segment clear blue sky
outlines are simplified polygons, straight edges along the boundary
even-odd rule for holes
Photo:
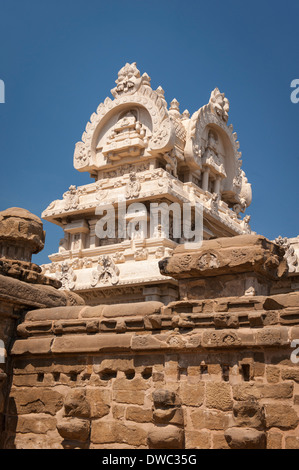
[[[186,107],[191,113],[208,102],[211,90],[218,86],[230,100],[230,120],[238,136],[243,157],[243,167],[253,188],[253,201],[247,213],[251,214],[251,229],[272,239],[280,234],[291,237],[299,235],[298,204],[299,150],[298,141],[299,105],[290,102],[290,82],[299,76],[299,1],[254,1],[150,0],[109,0],[0,0],[0,77],[6,84],[6,104],[0,104],[0,141],[1,171],[0,210],[14,206],[24,207],[40,216],[50,202],[61,197],[71,184],[79,185],[92,182],[88,175],[77,172],[73,167],[74,144],[79,140],[90,116],[110,92],[120,68],[127,62],[137,61],[138,69],[151,75],[153,88],[162,85],[169,103],[175,96],[180,103],[182,112]],[[57,251],[62,229],[44,221],[44,226],[47,233],[45,250],[32,260],[38,263],[48,262],[48,254]]]

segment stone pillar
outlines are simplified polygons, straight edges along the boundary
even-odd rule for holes
[[[214,192],[220,195],[220,186],[221,180],[219,176],[218,176],[215,181],[214,190]]]
[[[202,178],[202,188],[204,191],[208,191],[209,175],[209,168],[206,168],[203,173]]]
[[[90,239],[90,244],[89,248],[95,248],[97,246],[96,239],[95,227],[97,222],[98,221],[94,219],[89,222],[90,232],[89,241]]]

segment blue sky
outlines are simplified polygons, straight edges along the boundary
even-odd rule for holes
[[[75,143],[79,141],[89,118],[115,85],[118,70],[127,62],[136,61],[141,73],[146,72],[151,76],[153,88],[162,85],[168,103],[175,97],[180,103],[181,112],[187,108],[191,113],[208,102],[211,91],[217,86],[230,100],[230,121],[237,133],[243,157],[243,167],[253,188],[253,201],[247,213],[251,214],[251,229],[272,239],[279,235],[292,237],[299,234],[298,203],[299,147],[298,142],[299,104],[293,104],[290,99],[292,79],[299,78],[298,46],[299,42],[299,1],[251,1],[153,0],[149,1],[137,0],[108,1],[98,0],[0,0],[0,77],[6,84],[6,104],[0,104],[0,144],[1,168],[0,210],[14,206],[23,207],[40,216],[50,202],[61,197],[71,184],[79,185],[92,182],[88,174],[79,173],[73,169],[73,154]],[[44,221],[44,227],[47,233],[45,249],[32,260],[38,263],[45,263],[49,254],[57,251],[62,229]]]

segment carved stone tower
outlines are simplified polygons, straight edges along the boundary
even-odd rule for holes
[[[228,237],[251,232],[249,225],[249,215],[242,220],[240,216],[251,202],[251,187],[241,169],[241,155],[236,135],[228,121],[229,102],[217,88],[212,93],[208,104],[202,107],[190,117],[188,110],[180,113],[178,100],[174,99],[168,108],[162,87],[152,90],[149,76],[145,73],[141,76],[135,63],[127,64],[119,71],[115,89],[111,90],[114,100],[107,97],[92,115],[80,142],[75,145],[74,166],[78,171],[90,173],[96,182],[79,187],[71,186],[63,195],[63,199],[52,202],[42,214],[43,218],[62,227],[65,235],[60,242],[59,251],[49,257],[53,263],[42,266],[46,275],[58,278],[62,283],[62,288],[77,292],[91,305],[114,302],[152,300],[161,301],[166,304],[178,296],[177,281],[160,273],[157,261],[171,254],[176,246],[185,241],[183,236],[178,237],[173,228],[174,216],[170,217],[169,230],[165,231],[159,218],[151,231],[149,227],[150,207],[164,203],[167,207],[176,202],[181,208],[185,203],[201,205],[203,213],[203,238]],[[97,211],[99,204],[103,208],[110,206],[115,208],[116,230],[109,238],[96,236],[97,223],[106,215]],[[120,232],[118,221],[120,216],[119,201],[124,205],[126,230],[125,234]],[[139,217],[139,231],[132,237],[127,226]],[[128,209],[132,203],[143,204],[144,210],[137,210],[132,214]]]

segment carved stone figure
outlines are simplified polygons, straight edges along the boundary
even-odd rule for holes
[[[280,246],[282,246],[285,250],[285,254],[284,256],[287,262],[289,271],[291,273],[295,272],[298,270],[299,264],[298,258],[296,254],[293,246],[291,246],[287,238],[288,237],[283,237],[279,236],[279,237],[275,239],[275,243],[276,243]]]
[[[118,283],[119,279],[118,280],[119,270],[115,265],[113,261],[110,256],[106,255],[101,255],[98,259],[97,270],[92,272],[92,276],[91,285],[94,286],[98,284],[98,283],[103,284],[110,284],[114,285]]]
[[[128,199],[132,199],[138,197],[139,193],[141,189],[141,185],[137,176],[136,173],[131,172],[129,175],[129,180],[125,188],[125,197]]]
[[[63,194],[64,204],[65,211],[66,210],[76,209],[79,203],[79,198],[77,194],[76,186],[72,185],[69,188],[69,190]]]
[[[220,93],[219,89],[215,88],[212,92],[211,94],[209,103],[218,115],[226,122],[227,122],[228,118],[229,106],[229,102],[227,98],[226,99],[224,93]]]
[[[111,160],[118,160],[122,157],[124,157],[128,154],[135,157],[141,154],[142,149],[146,148],[148,142],[148,138],[146,135],[146,131],[143,125],[138,121],[134,112],[132,111],[128,111],[120,118],[112,129],[103,148],[103,155],[107,156]]]
[[[61,269],[60,271],[56,271],[56,276],[58,280],[62,283],[62,289],[73,290],[75,287],[76,276],[72,268],[67,262],[63,262],[61,265]]]

